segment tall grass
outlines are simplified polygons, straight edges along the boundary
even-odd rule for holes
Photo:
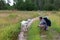
[[[11,18],[16,18],[18,16],[15,14],[11,14],[7,17],[9,18],[13,19]]]
[[[30,27],[29,31],[28,32],[28,39],[26,40],[41,40],[40,37],[40,30],[38,26],[39,22],[40,21],[35,21],[35,23],[34,21]]]
[[[40,23],[39,22],[38,20],[33,23],[32,24],[28,32],[28,40],[52,40],[57,39],[53,36],[57,36],[57,32],[59,34],[60,32],[60,16],[59,18],[58,14],[54,14],[50,13],[46,16],[50,16],[49,17],[52,22],[52,26],[48,28],[50,29],[49,30],[43,33],[47,33],[45,35],[47,36],[43,38],[39,36],[41,36],[41,34],[39,34],[40,31],[38,27],[36,26]],[[55,30],[56,32],[54,32]],[[45,13],[45,15],[46,15],[46,14]],[[43,35],[42,34],[42,36],[43,36]]]
[[[17,24],[11,25],[4,28],[0,29],[0,40],[17,40],[18,34],[20,30],[20,24],[18,22]]]
[[[6,11],[3,12],[3,11],[0,12],[0,14],[2,14],[2,16],[0,16],[1,19],[0,19],[0,40],[19,40],[17,39],[18,38],[18,35],[20,31],[20,23],[22,20],[25,20],[29,18],[33,18],[39,16],[38,12],[33,12],[33,11],[32,12],[30,11],[28,12],[26,11],[24,12],[24,11],[17,11],[15,12],[15,11],[11,11],[9,12],[9,11],[6,12]],[[7,15],[8,13],[9,15]],[[6,14],[6,15],[5,14]],[[4,15],[4,16],[3,15]],[[7,15],[7,16],[6,15]],[[1,26],[2,25],[2,26]]]
[[[60,32],[60,18],[57,13],[55,16],[55,14],[51,14],[50,16],[52,23],[52,28],[53,28],[58,32]]]

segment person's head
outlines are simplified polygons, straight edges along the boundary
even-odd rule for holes
[[[40,20],[42,20],[42,17],[39,17]]]

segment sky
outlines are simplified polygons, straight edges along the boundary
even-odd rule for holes
[[[10,0],[11,3],[9,3],[12,7],[13,4],[13,0]],[[6,0],[6,4],[7,2],[7,0]]]
[[[10,0],[11,3],[9,3],[11,7],[13,4],[13,0]],[[23,0],[24,3],[26,0]],[[7,4],[7,0],[5,0],[6,2]]]

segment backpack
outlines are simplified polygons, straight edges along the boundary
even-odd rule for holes
[[[49,19],[45,18],[44,17],[45,22],[46,20],[47,26],[51,26],[51,21]]]

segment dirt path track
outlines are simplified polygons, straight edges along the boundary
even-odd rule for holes
[[[21,32],[20,32],[18,40],[27,40],[27,32],[26,31],[22,31],[23,28],[24,30],[24,26],[22,29],[21,27]],[[26,29],[29,28],[33,21],[37,20],[39,18],[37,17],[35,18],[33,18],[28,24]]]

